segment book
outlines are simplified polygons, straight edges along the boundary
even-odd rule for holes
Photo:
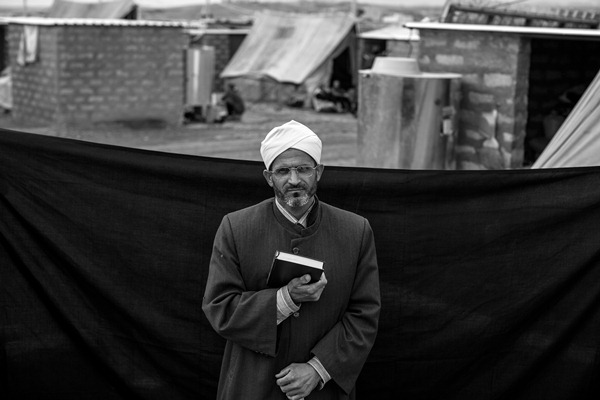
[[[308,274],[312,277],[310,283],[314,283],[319,280],[323,272],[323,261],[318,260],[281,251],[276,251],[267,280],[268,287],[277,288],[287,285],[290,280]]]

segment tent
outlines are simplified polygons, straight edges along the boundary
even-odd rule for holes
[[[87,3],[62,0],[55,0],[47,12],[46,17],[53,18],[91,18],[114,19],[133,19],[137,7],[133,0],[117,0],[106,2]]]
[[[598,125],[598,119],[600,115],[600,71],[594,79],[560,128],[539,157],[532,166],[532,168],[556,168],[590,166],[600,166],[600,129]]]
[[[350,14],[341,13],[321,14],[304,14],[273,12],[257,13],[252,29],[240,47],[221,74],[221,78],[235,78],[239,77],[262,78],[266,77],[281,83],[305,84],[307,92],[311,93],[319,84],[327,82],[334,68],[334,59],[348,49],[350,52],[349,63],[354,62],[354,34],[355,18]],[[348,69],[350,74],[355,74],[356,68],[349,64]],[[357,77],[352,76],[353,84]]]
[[[200,20],[210,18],[219,21],[224,21],[242,23],[248,24],[252,22],[254,11],[230,4],[221,4],[217,3],[213,4],[207,2],[200,4],[181,6],[165,6],[158,8],[148,7],[143,5],[139,7],[139,18],[153,20]]]

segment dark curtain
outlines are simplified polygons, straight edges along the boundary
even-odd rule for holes
[[[200,309],[214,233],[223,215],[273,195],[261,174],[261,163],[166,154],[0,130],[0,399],[214,399],[223,342],[212,330]],[[380,269],[382,309],[378,339],[357,384],[359,399],[597,399],[600,394],[599,379],[600,307],[600,168],[493,171],[417,171],[327,167],[319,189],[319,199],[369,218],[375,234]]]

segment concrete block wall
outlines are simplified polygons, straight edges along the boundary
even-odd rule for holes
[[[521,36],[502,33],[494,33],[420,29],[419,64],[423,72],[452,72],[462,74],[459,127],[456,139],[456,150],[457,169],[495,169],[520,168],[523,163],[527,115],[527,102],[530,54],[530,40]]]
[[[159,120],[171,125],[182,122],[184,97],[184,50],[187,44],[187,37],[180,27],[150,26],[65,25],[40,26],[38,62],[24,66],[17,66],[15,62],[21,25],[11,25],[11,64],[17,67],[13,70],[13,78],[15,106],[13,110],[15,118],[34,120],[39,123],[86,124],[97,122],[147,120]]]
[[[15,119],[32,125],[45,124],[53,121],[57,118],[58,94],[56,89],[58,69],[58,57],[56,37],[57,31],[48,27],[40,27],[38,38],[38,49],[36,61],[30,64],[18,65],[17,60],[19,45],[24,29],[23,25],[11,25],[8,31],[9,55],[11,70],[13,105],[12,114]]]

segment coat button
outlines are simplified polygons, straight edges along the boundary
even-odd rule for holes
[[[296,247],[292,249],[292,250],[294,254],[298,254],[299,252],[299,248]]]
[[[293,312],[293,316],[297,318],[298,316],[299,318],[299,312],[295,312],[294,314]]]

